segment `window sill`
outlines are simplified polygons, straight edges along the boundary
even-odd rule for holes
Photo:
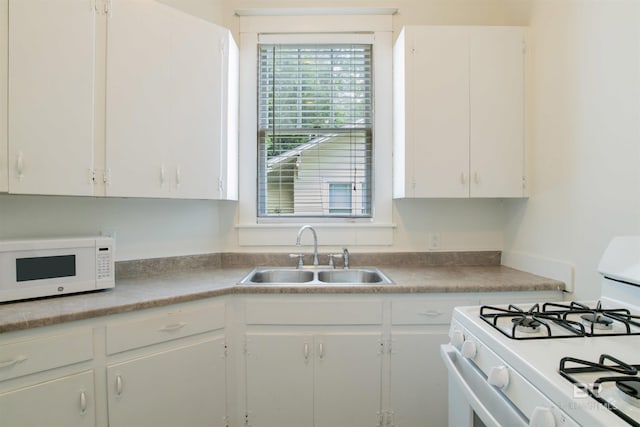
[[[317,230],[319,245],[327,246],[370,246],[393,245],[393,232],[396,226],[395,224],[362,224],[354,223],[342,224],[320,223],[309,223]],[[294,246],[299,228],[305,224],[299,223],[280,224],[237,224],[238,236],[238,245],[243,246]]]

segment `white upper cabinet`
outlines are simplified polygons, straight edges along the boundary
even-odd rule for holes
[[[85,0],[65,0],[52,2],[47,0],[9,0],[8,27],[8,140],[9,188],[11,193],[93,195],[92,171],[93,167],[94,97],[94,76],[96,13],[90,2]]]
[[[475,197],[521,197],[525,195],[525,146],[524,142],[525,68],[525,33],[522,27],[477,27],[470,30],[470,68],[470,142],[470,196]]]
[[[5,29],[0,31],[0,192],[8,192],[8,165],[7,128],[7,87],[8,33],[6,29],[8,28],[8,0],[0,0],[0,27]]]
[[[520,27],[407,26],[402,30],[394,48],[394,198],[449,197],[521,197],[525,195],[524,83],[525,59],[524,51],[525,29]]]
[[[238,57],[237,48],[228,30],[152,0],[116,0],[102,1],[80,0],[0,0],[0,20],[9,24],[0,26],[0,81],[8,84],[0,89],[0,128],[9,130],[0,134],[0,190],[12,193],[210,199],[237,199],[237,89]]]
[[[226,166],[227,86],[225,80],[229,78],[229,45],[233,45],[229,32],[215,25],[152,1],[115,1],[108,28],[106,103],[106,155],[107,181],[106,194],[110,196],[168,197],[214,199],[227,198],[221,190],[228,179],[222,177]]]

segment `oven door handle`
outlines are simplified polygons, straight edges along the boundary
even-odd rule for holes
[[[441,345],[441,354],[447,368],[450,382],[452,379],[463,393],[465,398],[474,411],[487,427],[501,427],[505,424],[497,420],[482,402],[475,391],[471,388],[456,365],[456,359],[460,357],[452,345]],[[527,426],[529,423],[520,416],[515,416],[516,420],[512,419],[512,426],[514,421],[523,426]],[[505,400],[505,405],[510,412],[514,410],[504,396],[499,396],[499,400]],[[500,393],[487,383],[485,381],[488,393]],[[466,361],[461,360],[461,363],[470,363]]]

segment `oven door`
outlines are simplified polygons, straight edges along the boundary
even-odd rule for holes
[[[528,419],[499,391],[488,383],[484,375],[467,360],[460,356],[454,347],[450,345],[441,345],[441,355],[448,370],[449,402],[449,427],[476,427],[480,426],[493,427],[511,426],[517,427],[530,425]]]

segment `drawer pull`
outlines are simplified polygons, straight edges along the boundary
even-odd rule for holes
[[[324,358],[325,354],[324,348],[324,344],[323,343],[319,343],[319,358],[322,359]]]
[[[87,407],[87,399],[86,394],[83,390],[80,394],[80,406],[81,412],[82,414],[86,413]]]
[[[123,389],[123,381],[121,375],[117,375],[115,380],[116,396],[121,396]]]
[[[436,317],[440,316],[444,314],[443,312],[438,310],[433,310],[429,309],[419,312],[418,314],[429,317]]]
[[[304,360],[306,364],[309,360],[309,345],[308,343],[304,343]]]
[[[0,362],[0,368],[4,368],[13,366],[19,363],[21,363],[27,360],[27,357],[22,355],[14,358],[10,360]]]
[[[160,331],[171,332],[171,331],[175,331],[181,329],[187,325],[187,323],[183,322],[178,322],[180,323],[176,323],[164,326],[165,327],[160,328]]]

